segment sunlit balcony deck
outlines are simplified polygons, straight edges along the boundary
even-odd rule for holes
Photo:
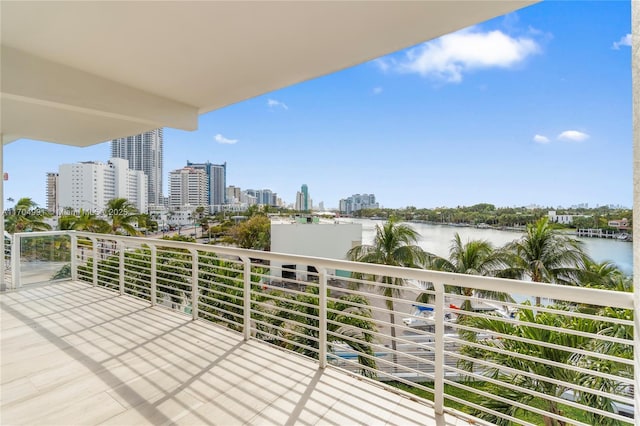
[[[544,424],[550,419],[574,425],[635,424],[638,394],[634,392],[634,348],[633,293],[456,274],[155,239],[65,231],[13,234],[9,290],[0,294],[2,314],[0,424],[394,424],[449,425],[484,424],[479,420],[527,425]],[[493,303],[496,311],[464,310],[464,321],[455,318],[461,311],[451,302],[491,303],[478,294],[484,291],[505,292],[518,298]],[[400,288],[379,278],[392,277],[406,283]],[[456,288],[472,289],[470,296],[461,296]],[[432,314],[424,317],[414,312],[417,307]],[[537,298],[545,302],[533,308],[530,303]]]
[[[151,307],[143,301],[84,283],[67,281],[30,286],[0,295],[2,312],[1,359],[1,390],[0,423],[4,425],[29,424],[112,424],[117,425],[150,424],[278,424],[328,424],[467,425],[466,421],[447,414],[437,419],[430,407],[349,375],[330,366],[319,370],[317,362],[254,340],[244,341],[242,334],[160,307]]]

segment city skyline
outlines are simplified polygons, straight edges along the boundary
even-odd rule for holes
[[[336,209],[340,198],[364,191],[375,193],[381,206],[395,208],[411,205],[426,207],[469,205],[486,202],[501,206],[526,205],[565,206],[582,203],[632,205],[630,62],[630,4],[626,2],[545,2],[364,64],[238,103],[200,117],[199,131],[191,132],[164,129],[165,170],[163,181],[167,187],[168,171],[183,167],[187,160],[228,163],[227,184],[245,188],[273,188],[289,205],[304,182],[317,201]],[[80,161],[108,160],[108,144],[82,149],[29,141],[18,141],[5,147],[5,167],[11,178],[5,185],[5,198],[31,197],[44,207],[46,172],[54,172],[59,164]]]

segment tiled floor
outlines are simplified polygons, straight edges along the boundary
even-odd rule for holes
[[[319,370],[315,362],[276,349],[257,341],[244,342],[239,334],[159,308],[151,308],[142,301],[78,283],[63,282],[22,289],[0,295],[2,331],[1,340],[1,362],[0,425],[59,425],[91,424],[130,425],[146,424],[293,425],[335,424],[464,425],[469,423],[451,416],[436,419],[431,408],[330,368]]]

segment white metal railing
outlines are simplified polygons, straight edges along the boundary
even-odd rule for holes
[[[171,241],[65,231],[71,242],[71,277],[160,305],[242,332],[246,340],[252,338],[317,359],[321,368],[328,364],[381,381],[399,391],[417,393],[431,400],[436,413],[455,410],[496,422],[519,424],[543,424],[543,419],[570,424],[633,424],[633,408],[639,398],[633,394],[634,351],[633,326],[633,297],[631,293],[598,290],[395,267]],[[484,291],[502,292],[514,296],[512,301],[498,302],[478,297]],[[529,304],[538,296],[548,301],[540,307]],[[15,247],[27,234],[16,234]],[[469,289],[460,296],[455,289]]]

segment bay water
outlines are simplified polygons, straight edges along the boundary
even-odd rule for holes
[[[497,248],[522,237],[522,232],[508,230],[484,229],[479,228],[419,223],[409,223],[420,235],[419,244],[424,250],[448,259],[450,249],[455,233],[459,234],[463,242],[476,239],[487,240]],[[583,243],[583,247],[587,254],[598,262],[608,260],[614,262],[626,275],[631,275],[633,271],[633,256],[632,243],[613,239],[589,238],[580,238],[574,237]],[[343,218],[338,221],[358,223],[362,224],[362,244],[371,244],[375,238],[376,225],[385,223],[380,220]]]

